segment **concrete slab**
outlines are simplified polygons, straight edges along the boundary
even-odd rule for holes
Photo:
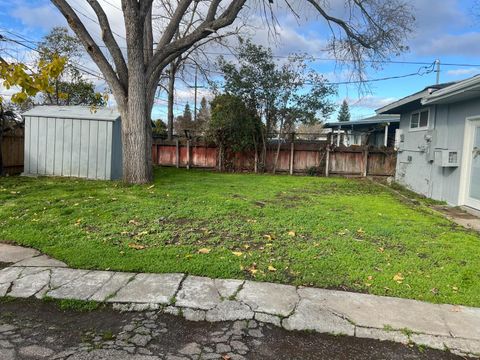
[[[288,330],[312,330],[323,333],[340,334],[352,336],[355,334],[355,326],[351,323],[343,318],[333,313],[317,302],[307,299],[302,299],[292,315],[282,321],[283,327]]]
[[[359,326],[382,329],[386,327],[390,327],[394,329],[407,329],[416,332],[437,335],[449,336],[449,330],[443,318],[443,313],[438,305],[411,300],[370,295],[338,291],[312,288],[301,288],[297,291],[303,299],[307,299],[319,305],[323,308],[329,309],[335,313],[340,314]]]
[[[237,301],[225,300],[220,303],[216,308],[207,311],[206,316],[206,320],[210,322],[231,321],[253,319],[254,313],[247,305]]]
[[[0,262],[9,263],[14,263],[36,256],[40,255],[40,252],[34,249],[6,244],[0,243]]]
[[[7,292],[10,287],[11,283],[2,283],[4,284],[0,284],[0,297],[1,297],[5,296]]]
[[[450,331],[451,335],[457,338],[474,339],[480,339],[480,308],[475,308],[460,306],[444,305],[440,305],[440,310],[441,308],[443,318],[445,321],[447,326]]]
[[[24,276],[14,281],[11,290],[7,295],[14,297],[27,298],[33,296],[43,288],[49,284],[50,276],[50,270],[44,270],[37,273],[32,274]]]
[[[188,276],[183,282],[181,288],[176,296],[175,306],[188,307],[197,309],[208,310],[213,308],[219,304],[221,300],[219,292],[215,285],[215,281],[212,279],[204,277],[192,276]]]
[[[87,300],[96,292],[112,277],[113,273],[106,271],[91,271],[57,288],[47,292],[46,296],[58,299],[68,299]]]
[[[0,284],[9,283],[10,283],[19,277],[23,270],[23,268],[17,268],[9,267],[0,270]]]
[[[106,300],[115,294],[131,280],[136,274],[132,273],[123,273],[117,272],[112,274],[114,275],[94,293],[89,299],[90,300],[102,302]]]
[[[394,331],[384,330],[372,328],[368,328],[356,327],[355,332],[355,336],[361,338],[365,338],[374,339],[382,341],[391,341],[405,344],[409,344],[409,337],[403,333],[399,331]]]
[[[64,263],[58,260],[52,258],[46,255],[41,255],[39,256],[38,256],[22,260],[14,264],[13,266],[38,267],[66,267],[68,266]]]
[[[225,299],[229,299],[235,295],[238,291],[245,281],[241,280],[214,279],[215,285],[221,297]]]
[[[115,296],[107,300],[109,302],[126,303],[124,302],[141,303],[146,303],[169,304],[175,295],[184,276],[183,274],[138,274],[133,280],[120,290],[118,292]]]
[[[88,270],[84,270],[64,268],[53,268],[52,270],[50,284],[50,289],[54,289],[61,286],[82,276],[88,273]]]
[[[284,317],[289,315],[294,309],[299,300],[299,297],[294,286],[269,283],[265,283],[246,281],[243,287],[237,295],[237,299],[249,305],[252,310],[265,313]]]

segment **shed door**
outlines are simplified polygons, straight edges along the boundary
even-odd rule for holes
[[[476,121],[472,123],[472,130],[469,135],[473,137],[469,143],[472,145],[467,155],[469,159],[469,175],[466,200],[466,205],[480,210],[480,121]]]

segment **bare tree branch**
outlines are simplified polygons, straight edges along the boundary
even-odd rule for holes
[[[99,3],[95,0],[86,0],[94,11],[99,21],[99,24],[102,30],[102,39],[107,47],[107,48],[112,56],[117,72],[118,76],[123,87],[127,88],[128,82],[128,69],[126,64],[124,58],[123,54],[116,41],[113,35],[107,16],[102,8]]]
[[[77,15],[68,3],[64,0],[52,0],[53,3],[63,15],[72,29],[80,40],[89,54],[100,69],[111,87],[117,102],[121,104],[126,102],[127,96],[126,89],[123,85],[112,67]]]

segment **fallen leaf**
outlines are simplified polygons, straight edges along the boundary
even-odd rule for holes
[[[147,189],[151,189],[155,187],[155,185],[150,185],[152,186],[147,187]]]
[[[400,284],[401,284],[404,279],[404,278],[401,273],[398,273],[394,275],[393,280]]]
[[[373,276],[368,276],[367,280],[368,279],[369,280],[373,280]]]
[[[270,265],[269,264],[268,269],[269,271],[274,272],[278,270],[274,267],[275,266]]]
[[[238,251],[233,251],[232,254],[239,257],[243,255],[243,253]]]
[[[382,253],[383,253],[385,249],[383,247],[379,247],[381,248],[378,248],[378,251]]]
[[[288,234],[289,236],[294,237],[296,236],[296,232],[294,231],[289,231]]]
[[[263,237],[270,241],[271,239],[272,241],[272,236],[268,234],[265,234]]]
[[[246,250],[247,248],[247,251],[250,247],[250,245],[246,244],[244,245],[243,245]]]
[[[148,234],[150,232],[146,231],[143,231],[141,232],[137,234],[136,233],[136,237],[140,237]]]
[[[82,219],[77,219],[75,223],[76,226],[80,225],[82,221]]]
[[[192,254],[189,254],[185,255],[185,258],[191,258],[194,256]]]
[[[137,226],[138,225],[140,224],[137,220],[133,219],[129,221],[128,224],[132,224]]]
[[[207,254],[211,252],[211,249],[207,248],[202,248],[198,250],[198,253],[203,254]]]
[[[130,248],[137,250],[141,250],[145,249],[145,246],[140,244],[133,243],[129,243],[128,246]]]

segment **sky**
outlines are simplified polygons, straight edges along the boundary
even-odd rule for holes
[[[390,59],[397,62],[409,62],[431,64],[437,59],[441,61],[440,82],[458,81],[480,73],[480,8],[475,7],[475,0],[406,0],[411,2],[416,19],[413,33],[407,41],[410,50]],[[341,66],[326,52],[325,47],[330,34],[325,23],[308,8],[303,8],[299,10],[300,20],[290,12],[278,8],[278,36],[272,37],[260,16],[249,6],[236,25],[241,21],[247,21],[253,27],[247,31],[255,43],[270,47],[279,62],[291,53],[306,53],[317,59],[310,65],[312,69],[322,74],[331,82],[343,82],[349,79],[350,70],[348,66]],[[436,73],[426,71],[424,64],[386,63],[379,68],[368,68],[367,79],[387,78],[419,73],[418,75],[370,83],[369,92],[361,91],[357,84],[339,85],[337,95],[331,100],[340,105],[344,98],[348,101],[353,119],[358,119],[375,114],[375,109],[422,89],[436,82]],[[66,22],[50,1],[40,0],[0,0],[0,34],[18,40],[32,47],[55,26],[66,26]],[[187,102],[193,107],[193,79],[191,75],[185,82],[177,81],[175,112],[179,115]],[[120,0],[99,0],[109,16],[113,30],[120,35],[125,34],[122,15],[119,9]],[[0,42],[0,55],[9,58],[15,58],[26,61],[31,58],[33,51],[11,42]],[[87,17],[94,17],[85,0],[69,0],[70,4],[82,13],[80,16],[95,38],[101,37],[98,26]],[[152,115],[153,118],[166,118],[166,93],[159,91]],[[205,80],[199,79],[199,96],[211,97],[211,92]],[[81,66],[95,73],[100,73],[94,63],[85,54]],[[105,81],[90,75],[86,75],[101,89],[105,87]],[[331,6],[337,6],[342,0],[330,0]],[[8,91],[0,86],[0,94],[8,95]],[[333,114],[329,120],[334,120],[337,114]],[[215,55],[211,55],[211,61],[215,61]],[[215,49],[217,53],[227,50]],[[479,17],[474,15],[478,8]],[[19,36],[32,42],[23,41]]]

